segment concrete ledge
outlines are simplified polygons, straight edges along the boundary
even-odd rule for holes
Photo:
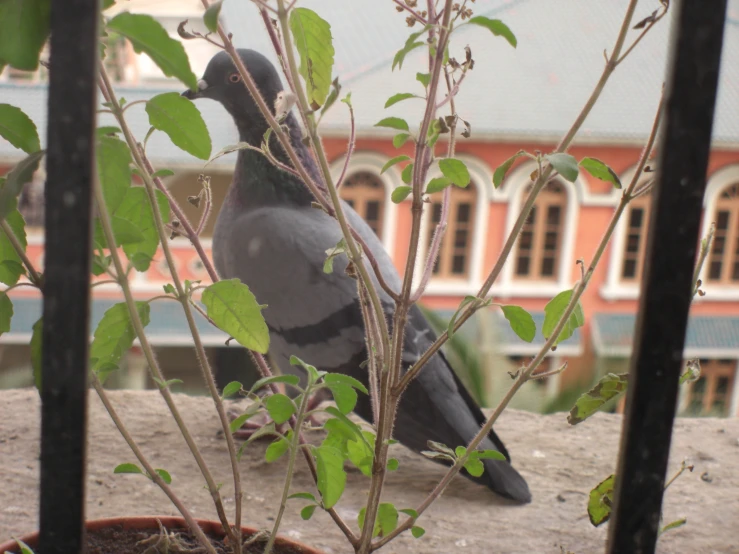
[[[428,531],[421,540],[404,535],[383,550],[392,553],[440,552],[559,554],[561,546],[578,554],[602,552],[607,529],[591,527],[585,509],[588,490],[614,470],[621,416],[601,414],[575,428],[568,427],[564,413],[544,416],[518,411],[506,412],[496,428],[511,452],[515,465],[528,480],[535,498],[531,505],[511,508],[486,490],[460,477],[419,523]],[[667,492],[664,514],[666,522],[687,516],[687,525],[664,536],[657,550],[662,553],[739,553],[739,419],[681,419],[676,423],[670,473],[686,458],[695,465],[695,471],[680,478]],[[0,541],[36,529],[38,504],[39,398],[34,389],[0,391]],[[89,414],[88,519],[129,514],[175,514],[167,499],[152,483],[138,475],[113,475],[116,464],[135,460],[118,434],[96,395],[91,393]],[[173,487],[196,517],[215,518],[215,512],[194,461],[170,418],[157,391],[119,391],[110,393],[117,410],[154,466],[167,469],[173,477]],[[245,522],[256,527],[272,526],[286,465],[285,459],[269,465],[263,459],[265,442],[248,447],[242,460]],[[210,398],[176,395],[176,401],[224,494],[227,510],[232,514],[233,498],[225,441],[217,434],[218,422]],[[400,461],[400,469],[388,477],[385,498],[400,508],[416,506],[444,472],[442,468],[396,445],[395,455]],[[327,515],[319,511],[309,523],[299,519],[300,501],[290,501],[281,532],[332,554],[351,551]],[[359,472],[349,470],[347,489],[338,508],[342,516],[353,522],[366,496],[368,481]],[[292,491],[315,491],[306,466],[299,461]]]

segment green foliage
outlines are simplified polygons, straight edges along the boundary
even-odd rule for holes
[[[621,182],[616,172],[603,162],[595,158],[587,157],[581,160],[579,165],[591,175],[596,178],[613,184],[615,188],[619,189],[623,188]]]
[[[333,264],[335,259],[342,254],[345,254],[347,251],[347,246],[346,242],[343,237],[333,248],[326,250],[327,257],[324,263],[323,269],[324,273],[329,274],[333,273]]]
[[[565,179],[570,182],[574,182],[577,178],[579,173],[578,163],[574,157],[565,153],[554,153],[545,156],[545,157],[556,171]]]
[[[392,141],[394,148],[399,148],[403,146],[408,140],[412,136],[408,133],[399,133],[394,136]]]
[[[568,290],[560,293],[551,300],[544,308],[545,313],[545,317],[542,328],[542,335],[548,340],[565,311],[570,301],[573,291]],[[569,317],[558,337],[554,344],[554,346],[572,336],[575,330],[584,324],[584,315],[581,303],[578,301],[577,305]]]
[[[153,379],[158,386],[162,389],[168,388],[175,384],[181,384],[184,382],[179,379],[175,379],[163,380],[153,376]]]
[[[412,187],[406,185],[402,185],[395,188],[391,194],[391,198],[392,202],[398,204],[405,200],[412,192]]]
[[[428,194],[432,194],[443,190],[452,184],[452,180],[447,177],[442,176],[431,179],[427,185],[425,192]]]
[[[317,487],[321,495],[324,508],[329,509],[333,507],[338,501],[343,493],[346,483],[346,473],[343,468],[343,464],[344,458],[340,450],[330,446],[321,446],[312,448],[317,465]]]
[[[132,161],[130,152],[126,143],[116,137],[104,136],[98,138],[96,156],[98,176],[109,214],[113,215],[123,200],[128,190],[131,186],[131,174],[130,165]]]
[[[0,228],[0,282],[5,284],[11,286],[17,283],[21,275],[25,274],[25,270],[22,264],[22,261],[4,230]],[[17,209],[13,208],[6,216],[5,221],[18,241],[25,252],[27,244],[25,229],[25,222]]]
[[[526,155],[525,151],[521,150],[503,162],[495,171],[493,177],[493,183],[495,188],[500,187],[507,173],[515,161],[520,157]]]
[[[45,151],[37,150],[22,160],[8,172],[0,190],[0,220],[6,217],[17,206],[17,198],[25,184],[31,181],[34,173],[37,169]]]
[[[341,384],[349,386],[362,392],[365,394],[369,394],[367,388],[358,380],[348,375],[340,373],[329,373],[324,376],[324,383],[328,384],[329,388],[334,384]]]
[[[593,526],[597,527],[609,519],[613,502],[613,498],[615,475],[612,474],[590,491],[587,509],[590,520]]]
[[[401,173],[401,180],[407,184],[411,182],[413,171],[413,165],[415,165],[411,163],[411,164],[406,165],[402,172]]]
[[[217,30],[218,24],[218,20],[222,6],[223,0],[219,0],[210,4],[210,6],[206,10],[203,16],[203,20],[206,27],[209,31],[215,33]]]
[[[313,515],[317,506],[315,505],[308,505],[301,509],[301,510],[300,514],[302,519],[305,520],[309,520]]]
[[[374,125],[376,127],[385,127],[399,130],[404,131],[409,131],[409,126],[407,122],[403,119],[398,117],[388,117],[383,119]]]
[[[411,533],[414,538],[421,538],[425,533],[425,529],[419,526],[413,526],[411,529]]]
[[[266,353],[269,346],[269,332],[261,310],[265,306],[259,305],[247,285],[242,283],[237,279],[230,279],[217,282],[207,287],[202,294],[202,301],[206,308],[207,314],[220,329],[227,333],[243,346],[261,353]]]
[[[226,385],[223,389],[222,394],[222,398],[227,398],[233,396],[237,393],[242,390],[243,386],[240,382],[236,381],[232,381]]]
[[[255,402],[248,407],[244,412],[232,420],[229,425],[230,431],[233,433],[242,427],[246,421],[255,415],[261,407],[261,403]],[[269,434],[269,426],[265,426],[261,429],[265,430],[265,434]],[[256,433],[250,437],[250,441],[255,438]],[[274,424],[270,430],[274,430]]]
[[[377,519],[382,536],[386,536],[392,532],[397,527],[398,519],[398,511],[392,503],[380,503],[378,510]]]
[[[392,69],[393,70],[397,67],[401,69],[406,56],[412,51],[426,44],[425,42],[418,39],[432,27],[427,25],[419,31],[412,33],[407,39],[405,44],[395,55],[393,60]]]
[[[290,443],[288,438],[283,437],[279,437],[268,446],[265,452],[265,460],[269,463],[277,460],[289,450]]]
[[[33,550],[24,542],[19,539],[14,539],[17,545],[19,546],[21,554],[34,554]]]
[[[382,175],[386,171],[391,167],[401,162],[406,161],[412,159],[407,155],[400,155],[395,157],[394,157],[385,163],[380,172]]]
[[[159,245],[159,236],[152,209],[147,192],[143,187],[130,187],[123,200],[115,212],[115,217],[128,221],[141,235],[141,240],[127,242],[121,241],[125,254],[132,263],[135,269],[142,272],[148,270],[152,259]],[[157,200],[157,204],[161,219],[166,224],[169,220],[170,209],[168,200],[162,192],[157,190],[153,192]],[[116,240],[121,239],[116,232]]]
[[[609,373],[601,378],[595,386],[585,393],[580,396],[571,410],[568,416],[568,424],[575,425],[580,423],[594,414],[600,409],[610,400],[626,391],[629,377],[628,373],[618,374]]]
[[[122,356],[132,347],[136,335],[127,304],[123,302],[114,305],[105,312],[95,331],[90,349],[90,369],[96,373],[103,383],[110,372],[117,369]],[[146,302],[136,302],[136,310],[144,328],[150,323],[150,305]]]
[[[416,75],[416,80],[420,82],[424,87],[425,88],[427,88],[430,82],[431,76],[429,73],[424,73],[418,72]]]
[[[169,92],[154,96],[146,104],[146,110],[151,126],[166,133],[176,146],[196,157],[205,160],[209,159],[212,149],[210,134],[199,110],[192,101],[175,92]]]
[[[687,522],[687,518],[681,518],[670,523],[666,525],[660,529],[659,534],[660,535],[670,530],[678,528],[686,524]]]
[[[170,37],[162,25],[151,16],[126,12],[121,12],[107,23],[107,28],[129,39],[136,53],[145,53],[151,58],[166,76],[175,77],[192,90],[197,90],[197,79],[190,66],[190,62],[183,46],[180,42]]]
[[[0,4],[0,67],[6,64],[20,70],[35,71],[38,67],[40,53],[49,34],[51,0],[2,0]]]
[[[414,98],[422,98],[416,94],[410,93],[397,93],[389,98],[386,102],[384,107],[387,108],[397,103],[407,99]]]
[[[496,36],[500,36],[506,39],[509,43],[514,49],[517,45],[517,39],[508,26],[501,21],[496,19],[492,19],[482,16],[476,16],[467,21],[471,24],[477,25],[486,28]]]
[[[19,108],[8,104],[0,104],[0,135],[17,148],[22,150],[28,154],[32,154],[40,149],[40,143],[36,126],[32,120]]]
[[[254,393],[265,386],[278,383],[285,383],[294,387],[299,384],[299,377],[295,375],[287,374],[283,375],[277,375],[261,378],[255,382],[248,393]]]
[[[133,463],[122,463],[114,468],[114,474],[127,474],[125,473],[134,474],[144,474],[143,470],[137,465]]]
[[[283,394],[277,393],[279,394],[273,394],[267,397],[264,402],[267,410],[270,416],[276,424],[281,424],[289,420],[291,416],[297,412],[297,408],[294,403],[290,398]]]
[[[293,8],[290,14],[290,26],[301,61],[299,71],[306,83],[309,103],[314,110],[318,109],[326,100],[332,80],[331,78],[334,61],[334,50],[330,25],[312,10],[305,8]]]
[[[6,291],[0,291],[0,334],[10,331],[11,325],[11,321],[13,314],[13,304]]]
[[[172,480],[172,478],[168,471],[167,471],[163,469],[155,469],[154,471],[159,475],[166,484],[171,484]]]
[[[501,308],[505,317],[509,322],[512,329],[518,337],[527,342],[531,343],[535,337],[536,331],[536,325],[532,315],[519,306],[511,305],[503,305]]]

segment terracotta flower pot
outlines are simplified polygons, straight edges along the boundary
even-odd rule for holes
[[[136,516],[109,518],[88,521],[85,525],[86,531],[95,531],[110,527],[120,526],[125,530],[159,530],[158,520],[168,530],[182,529],[187,530],[188,526],[182,517],[168,516]],[[286,548],[291,547],[295,553],[310,554],[324,554],[319,551],[295,541],[282,537],[278,537],[275,544],[275,548],[281,547]],[[220,522],[208,520],[196,519],[197,524],[202,528],[206,535],[222,539],[224,535]],[[7,551],[13,554],[19,554],[20,550],[14,539],[0,544],[0,554],[4,554]],[[38,531],[18,538],[32,548],[36,548],[38,541]],[[246,536],[256,533],[257,529],[242,526],[242,533]]]

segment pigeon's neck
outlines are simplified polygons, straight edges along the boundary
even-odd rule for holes
[[[269,161],[263,153],[248,149],[239,150],[234,177],[234,192],[241,203],[251,205],[292,204],[301,206],[309,205],[314,199],[311,193],[300,179],[292,174],[277,167]],[[317,167],[308,149],[301,141],[301,134],[295,118],[290,114],[285,122],[288,126],[291,143],[303,165],[313,179],[317,180]],[[265,130],[252,128],[248,130],[240,130],[240,140],[260,149]],[[270,139],[270,152],[278,161],[290,167],[294,166],[272,132]]]

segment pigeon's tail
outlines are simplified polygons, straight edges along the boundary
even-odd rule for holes
[[[484,468],[484,472],[481,476],[477,477],[472,476],[463,469],[463,474],[470,479],[486,486],[494,492],[501,496],[520,503],[529,503],[533,499],[526,481],[510,463],[506,460],[501,460],[483,459]],[[481,449],[490,449],[497,450],[493,444],[489,444],[490,441],[486,440],[478,447]]]

